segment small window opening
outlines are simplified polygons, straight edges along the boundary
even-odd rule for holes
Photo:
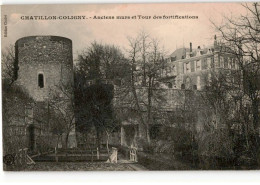
[[[38,86],[41,88],[45,87],[44,86],[44,79],[43,74],[39,74],[38,77]]]

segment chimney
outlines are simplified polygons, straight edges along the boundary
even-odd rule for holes
[[[217,36],[215,34],[214,39],[214,48],[216,49],[218,44],[217,43]]]
[[[190,48],[189,52],[186,52],[186,58],[190,58],[192,55],[192,43],[190,41]]]

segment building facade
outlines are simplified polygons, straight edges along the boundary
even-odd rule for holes
[[[160,81],[166,84],[170,88],[180,89],[184,89],[203,90],[208,81],[210,82],[213,73],[220,72],[228,73],[239,69],[239,63],[236,57],[231,53],[226,50],[223,50],[223,47],[217,41],[215,36],[214,45],[211,47],[204,48],[202,49],[199,45],[195,51],[192,47],[192,43],[190,43],[190,49],[182,48],[178,49],[171,54],[167,59],[167,64],[165,68],[161,70],[160,75]]]

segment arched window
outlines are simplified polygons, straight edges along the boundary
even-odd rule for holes
[[[41,88],[45,87],[44,86],[44,78],[43,74],[38,74],[38,86]]]

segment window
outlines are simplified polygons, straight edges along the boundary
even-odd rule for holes
[[[190,71],[190,62],[186,63],[184,63],[184,73],[189,73]]]
[[[201,69],[201,60],[197,60],[199,61],[196,61],[196,71],[202,70]]]
[[[232,69],[232,60],[229,56],[228,58],[228,68],[231,69]]]
[[[183,74],[184,72],[184,68],[183,63],[179,62],[178,66],[179,64],[179,74]]]
[[[186,65],[186,69],[187,73],[191,72],[191,68],[190,63],[189,61]]]
[[[211,58],[207,58],[207,69],[210,69],[211,67]]]
[[[226,56],[224,59],[224,68],[228,68],[228,58]]]
[[[202,66],[201,64],[202,68],[201,67],[202,70],[207,69],[207,62],[205,58],[203,58],[202,61]]]
[[[185,89],[185,84],[181,84],[181,89]]]
[[[197,76],[197,89],[200,90],[201,88],[200,80],[200,76]]]
[[[41,88],[45,87],[44,86],[44,78],[43,74],[39,74],[38,77],[38,86]]]
[[[221,55],[220,60],[220,66],[218,66],[223,68],[224,66],[224,59]]]
[[[215,67],[219,67],[219,59],[218,55],[215,55],[214,58],[214,65]]]
[[[194,72],[195,70],[195,61],[191,61],[191,72]]]

